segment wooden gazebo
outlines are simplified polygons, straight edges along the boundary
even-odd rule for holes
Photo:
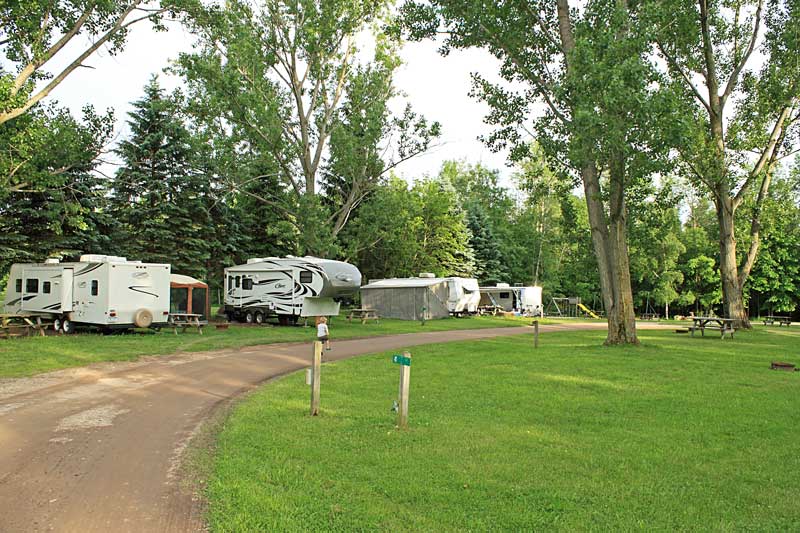
[[[206,283],[189,276],[177,274],[171,274],[170,283],[170,313],[191,313],[201,315],[201,320],[207,321],[210,314],[210,304],[208,286]]]

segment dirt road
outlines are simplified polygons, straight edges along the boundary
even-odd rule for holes
[[[96,365],[86,368],[61,371],[31,378],[0,381],[0,532],[62,531],[71,532],[130,532],[194,531],[203,530],[202,516],[190,490],[179,482],[179,465],[191,436],[218,404],[271,378],[306,367],[310,357],[310,344],[284,344],[152,358],[134,363]],[[330,360],[422,344],[528,333],[533,329],[520,327],[401,335],[336,342]],[[541,326],[543,332],[577,327],[571,326]],[[584,324],[588,328],[604,328],[604,324]]]

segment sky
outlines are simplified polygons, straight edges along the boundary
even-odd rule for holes
[[[443,134],[434,147],[427,153],[405,162],[395,172],[410,181],[437,173],[443,161],[454,159],[465,160],[470,163],[480,163],[500,171],[503,182],[507,183],[512,170],[506,165],[506,153],[493,153],[476,137],[490,130],[482,121],[489,107],[470,97],[470,72],[478,71],[490,78],[497,78],[498,62],[483,50],[453,51],[447,58],[440,55],[434,42],[427,41],[419,43],[407,43],[402,52],[404,64],[395,75],[396,88],[406,96],[392,104],[399,113],[409,101],[416,112],[442,124]],[[117,138],[124,137],[127,131],[125,123],[131,102],[142,97],[144,86],[152,74],[158,74],[162,85],[170,90],[181,85],[181,79],[162,72],[180,52],[190,51],[194,37],[175,22],[167,32],[155,32],[145,24],[134,25],[123,52],[112,56],[103,48],[85,62],[86,68],[79,68],[51,93],[50,100],[56,100],[78,114],[83,106],[90,102],[99,111],[110,107],[115,110],[116,122],[115,134]],[[65,56],[76,56],[75,50],[68,50]]]

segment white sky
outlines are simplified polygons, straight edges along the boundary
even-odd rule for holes
[[[512,170],[506,167],[506,153],[493,153],[476,138],[490,129],[482,121],[489,108],[467,95],[470,89],[470,72],[478,71],[490,78],[496,78],[497,61],[482,50],[454,51],[447,57],[439,56],[435,42],[408,43],[403,51],[404,64],[397,73],[395,80],[397,88],[406,95],[405,100],[394,103],[400,112],[408,100],[415,111],[442,124],[443,133],[436,147],[426,154],[407,161],[397,168],[397,173],[411,181],[427,174],[436,174],[444,160],[460,159],[498,169],[506,179]],[[84,63],[90,68],[81,68],[72,73],[49,97],[70,108],[78,116],[84,104],[91,103],[100,112],[110,107],[114,109],[116,120],[115,134],[119,137],[127,134],[126,121],[131,102],[140,98],[145,84],[153,73],[158,73],[163,86],[170,90],[181,83],[180,79],[163,73],[163,69],[182,51],[190,51],[194,37],[177,24],[173,24],[168,32],[154,32],[145,24],[137,24],[132,30],[124,50],[114,57],[102,49]]]

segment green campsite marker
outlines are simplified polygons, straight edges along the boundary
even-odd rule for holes
[[[392,359],[393,363],[399,364],[405,366],[410,366],[411,364],[411,359],[410,357],[402,356],[404,355],[395,354]]]

